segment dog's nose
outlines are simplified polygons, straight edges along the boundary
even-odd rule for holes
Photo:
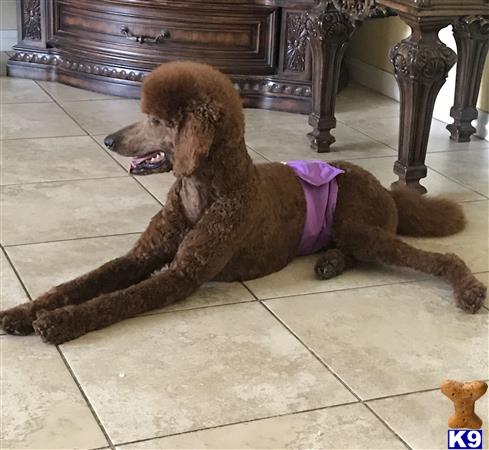
[[[113,137],[109,136],[108,136],[104,139],[104,143],[106,147],[110,150],[113,148],[115,142]]]

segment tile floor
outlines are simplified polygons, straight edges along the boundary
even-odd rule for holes
[[[400,448],[446,448],[446,421],[452,406],[436,389],[442,379],[486,379],[488,375],[488,309],[469,316],[455,308],[450,290],[444,284],[411,271],[371,266],[358,268],[328,282],[315,280],[312,269],[316,256],[297,260],[281,272],[246,283],[210,283],[183,303],[124,322],[55,348],[41,343],[38,337],[1,336],[1,448],[24,449],[293,448],[395,449]],[[140,117],[137,101],[110,97],[53,83],[2,78],[1,241],[1,309],[32,299],[53,285],[90,269],[126,251],[161,204],[173,178],[170,174],[136,178],[127,175],[125,159],[107,153],[101,144],[103,136]],[[305,135],[308,130],[306,116],[251,110],[246,111],[248,146],[256,162],[293,158],[350,159],[374,172],[386,186],[393,180],[398,107],[396,102],[354,85],[339,95],[335,153],[312,154]],[[442,194],[463,203],[470,224],[462,234],[442,239],[408,239],[426,249],[458,252],[483,281],[488,279],[488,182],[489,142],[475,139],[469,144],[451,144],[443,124],[434,120],[428,158],[429,176],[424,182],[432,194]],[[478,405],[480,414],[488,417],[487,395]]]

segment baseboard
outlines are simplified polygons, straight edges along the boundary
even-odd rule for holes
[[[347,63],[349,70],[350,79],[373,90],[400,102],[400,97],[397,82],[393,74],[380,69],[353,58],[348,58]],[[434,110],[433,117],[446,123],[450,123],[454,120],[450,116],[449,112],[453,104],[453,95],[447,95],[441,92],[437,99]],[[477,130],[476,135],[481,138],[489,140],[489,113],[485,111],[478,109],[478,119],[472,123]]]
[[[9,51],[17,42],[17,31],[15,30],[0,30],[0,51]]]

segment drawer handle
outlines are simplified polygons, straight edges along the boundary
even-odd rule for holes
[[[171,35],[169,31],[165,29],[161,29],[159,35],[155,37],[148,36],[142,35],[135,35],[131,32],[127,26],[121,26],[121,34],[127,39],[142,44],[146,43],[157,44],[164,40],[170,39]]]

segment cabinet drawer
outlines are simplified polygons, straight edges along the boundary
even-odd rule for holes
[[[251,73],[272,73],[277,52],[275,39],[278,14],[275,8],[262,6],[240,7],[236,5],[228,6],[223,5],[220,9],[208,9],[205,4],[191,9],[177,8],[152,2],[150,6],[128,1],[108,2],[101,0],[93,1],[55,0],[55,14],[54,45],[62,46],[69,41],[70,47],[77,46],[82,52],[103,53],[105,57],[120,59],[145,61],[149,67],[168,60],[183,59],[200,60],[216,66],[230,73],[243,73],[243,68]]]

